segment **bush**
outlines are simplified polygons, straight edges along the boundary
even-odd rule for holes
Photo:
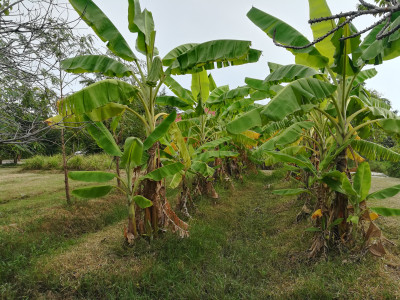
[[[72,157],[68,160],[67,165],[69,170],[107,170],[115,167],[112,157],[106,154],[95,154],[91,155],[77,155]],[[24,170],[63,170],[62,157],[61,153],[56,155],[52,156],[45,157],[47,156],[38,155],[31,158],[25,160],[23,166]]]
[[[369,161],[369,166],[370,164],[371,171],[376,172],[383,173],[387,175],[390,175],[388,174],[388,170],[393,164],[393,163],[385,161]]]
[[[395,162],[397,163],[391,163],[390,167],[388,167],[387,171],[387,175],[390,175],[388,176],[393,177],[400,178],[400,162]]]

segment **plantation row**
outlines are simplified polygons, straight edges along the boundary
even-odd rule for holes
[[[116,159],[116,173],[95,171],[69,172],[69,179],[102,184],[94,187],[74,189],[73,195],[85,198],[103,197],[116,188],[124,194],[128,205],[129,217],[124,237],[131,244],[140,236],[157,236],[160,229],[169,229],[183,237],[190,235],[190,226],[177,216],[165,196],[167,188],[180,189],[180,197],[176,208],[189,218],[193,195],[206,195],[217,199],[214,183],[218,181],[228,184],[234,178],[238,179],[258,165],[284,163],[290,171],[289,176],[295,177],[299,185],[293,188],[273,191],[279,195],[299,195],[299,199],[312,214],[312,223],[308,230],[314,232],[310,256],[326,254],[329,249],[340,247],[356,248],[362,244],[378,257],[385,253],[381,231],[373,222],[380,216],[400,215],[400,210],[381,207],[369,208],[367,200],[388,198],[400,192],[399,185],[370,194],[371,170],[365,159],[375,160],[400,161],[400,154],[368,140],[372,129],[394,134],[400,133],[400,119],[390,109],[390,105],[366,89],[364,82],[377,74],[375,69],[365,67],[395,58],[400,54],[400,35],[394,30],[400,19],[398,11],[389,15],[390,22],[379,24],[362,39],[352,23],[352,18],[329,18],[331,14],[325,0],[310,1],[310,19],[328,17],[312,24],[311,28],[318,43],[312,44],[301,33],[282,21],[254,7],[247,14],[248,18],[278,45],[286,48],[294,55],[296,64],[285,65],[269,62],[270,73],[265,79],[245,78],[246,85],[233,89],[228,86],[218,86],[209,70],[256,62],[260,59],[261,51],[251,48],[251,41],[229,40],[216,40],[198,44],[185,44],[175,48],[162,58],[158,54],[155,42],[156,33],[151,12],[141,9],[138,0],[129,1],[129,30],[137,35],[136,52],[144,56],[144,63],[139,60],[122,35],[93,1],[69,0],[81,17],[107,45],[110,51],[119,59],[101,55],[83,55],[64,60],[60,66],[69,73],[100,73],[110,78],[95,83],[59,101],[57,106],[60,114],[46,121],[57,128],[85,125],[86,130],[106,153]],[[126,113],[138,119],[145,131],[145,138],[130,137],[125,140],[121,151],[118,138],[124,127],[120,120]],[[190,89],[181,86],[173,76],[191,76],[192,82]],[[167,86],[175,96],[158,96],[162,85]],[[175,107],[170,113],[157,111],[162,106]],[[259,105],[256,100],[270,99],[267,105]],[[351,176],[349,164],[350,159],[355,173]]]

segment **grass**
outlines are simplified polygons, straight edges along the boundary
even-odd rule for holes
[[[311,234],[304,231],[309,225],[308,220],[296,225],[294,219],[302,205],[293,198],[273,195],[270,189],[286,187],[288,183],[282,182],[281,174],[267,175],[260,174],[248,177],[243,183],[237,182],[235,190],[218,189],[220,200],[196,199],[197,210],[190,222],[190,238],[182,239],[171,233],[167,233],[157,239],[149,241],[141,239],[132,247],[125,246],[122,233],[126,218],[124,206],[119,204],[117,194],[99,202],[87,201],[68,208],[59,203],[48,208],[54,211],[48,214],[43,210],[39,219],[28,217],[27,223],[18,223],[19,231],[13,228],[0,233],[1,243],[0,288],[3,298],[19,298],[66,299],[70,298],[101,299],[325,299],[394,299],[400,296],[400,266],[396,263],[400,248],[394,246],[391,256],[381,260],[371,256],[356,257],[345,253],[332,255],[326,260],[308,261],[306,251],[310,244]],[[390,219],[393,224],[385,228],[388,237],[398,235],[399,221]],[[14,202],[27,201],[21,199]]]
[[[78,155],[69,157],[67,161],[67,165],[70,170],[108,170],[115,167],[115,164],[110,156],[105,154],[93,154],[91,155]],[[62,158],[61,153],[53,156],[46,156],[38,155],[28,159],[24,160],[23,167],[24,170],[62,170]]]

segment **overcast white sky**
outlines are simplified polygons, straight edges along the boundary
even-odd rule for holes
[[[268,61],[284,64],[294,63],[294,56],[284,49],[275,46],[269,37],[257,27],[245,16],[252,6],[256,7],[283,20],[312,40],[312,33],[308,23],[308,0],[167,0],[141,0],[142,9],[146,8],[152,12],[157,32],[156,43],[162,57],[175,47],[182,44],[192,42],[203,42],[216,39],[236,39],[253,41],[252,47],[264,51],[258,63],[219,69],[211,71],[218,86],[228,84],[233,88],[244,84],[244,77],[250,77],[264,79],[269,73],[267,65]],[[400,82],[399,78],[400,64],[400,57],[375,67],[378,71],[378,75],[374,78],[367,81],[367,87],[376,90],[391,101],[394,108],[400,111]],[[93,0],[106,14],[123,35],[134,51],[136,35],[129,32],[127,28],[127,0]],[[327,0],[332,12],[337,13],[355,9],[357,0]],[[359,30],[374,22],[374,17],[363,17],[354,23]],[[186,88],[190,88],[190,74],[176,78]]]

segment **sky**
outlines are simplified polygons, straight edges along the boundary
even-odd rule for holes
[[[247,40],[252,42],[252,48],[262,50],[263,54],[257,63],[212,70],[211,72],[217,84],[222,85],[229,84],[230,88],[245,85],[244,81],[245,77],[264,79],[269,73],[267,62],[273,62],[281,64],[289,64],[294,63],[294,56],[286,50],[275,46],[270,38],[249,20],[246,15],[252,6],[262,10],[286,22],[299,31],[311,41],[312,33],[308,22],[308,0],[172,0],[141,0],[142,9],[146,8],[153,13],[156,31],[156,45],[162,57],[175,47],[190,42],[199,43],[217,39],[230,39]],[[375,67],[378,72],[376,77],[367,81],[367,87],[376,90],[384,97],[390,100],[394,109],[400,110],[400,83],[398,70],[400,70],[400,56]],[[128,29],[127,10],[128,0],[93,0],[110,19],[126,39],[131,48],[135,51],[136,34],[130,33]],[[358,1],[354,0],[326,0],[333,14],[354,10]],[[354,23],[359,31],[376,21],[374,17],[367,16],[357,19]],[[176,76],[176,78],[185,88],[190,88],[191,75]],[[87,25],[83,23],[80,27]]]

